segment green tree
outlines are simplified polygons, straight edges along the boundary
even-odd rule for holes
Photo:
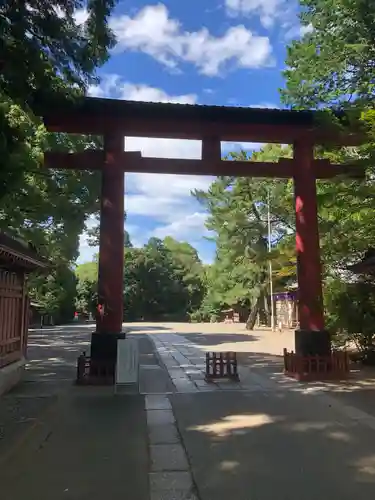
[[[99,246],[100,236],[100,223],[99,221],[96,225],[86,230],[88,237],[88,245],[91,246]],[[129,233],[125,230],[124,231],[124,247],[127,248],[131,248],[132,246]],[[95,213],[97,214],[93,214],[98,218],[99,218],[99,212]],[[126,221],[126,213],[124,216],[124,224]]]
[[[99,181],[98,172],[45,169],[41,163],[32,170],[23,170],[22,179],[18,181],[18,189],[8,191],[4,194],[0,210],[0,229],[5,230],[12,235],[19,236],[33,243],[42,254],[52,259],[55,263],[63,261],[69,263],[77,257],[79,235],[83,232],[87,217],[98,209],[99,191]],[[69,136],[65,134],[48,136],[50,143],[58,143],[58,147],[63,150],[80,151],[92,144],[93,138],[81,136]]]
[[[209,212],[208,227],[214,232],[217,249],[216,259],[209,272],[208,289],[202,305],[206,318],[228,307],[237,306],[247,307],[249,311],[248,327],[253,327],[257,310],[269,317],[269,282],[268,261],[272,261],[274,290],[279,290],[296,280],[295,233],[295,217],[293,179],[261,179],[222,177],[214,181],[207,192],[193,193]],[[372,181],[360,182],[342,177],[333,180],[317,182],[319,228],[324,277],[337,275],[346,265],[349,259],[357,259],[375,238],[375,229],[372,206],[375,192]],[[240,157],[261,161],[277,161],[279,157],[289,157],[293,154],[291,148],[278,145],[267,145],[261,150],[248,157],[242,152]],[[268,198],[270,202],[270,213],[272,241],[272,252],[267,251],[267,212]],[[321,156],[328,157],[334,162],[340,160],[339,155],[345,156],[347,152],[319,151]],[[237,154],[231,154],[229,159],[237,159]],[[347,236],[356,233],[356,238]]]
[[[75,303],[77,311],[87,315],[91,313],[94,314],[97,306],[97,291],[98,269],[98,263],[94,261],[95,262],[89,262],[78,265],[75,270],[75,274],[77,279],[77,290]]]
[[[375,3],[369,0],[300,0],[302,14],[301,19],[302,24],[311,28],[300,41],[293,41],[289,47],[284,75],[286,79],[286,88],[282,90],[282,98],[286,104],[300,108],[318,108],[324,105],[350,104],[354,101],[371,104],[374,97],[375,59]]]
[[[95,70],[108,59],[109,51],[114,45],[115,39],[108,25],[108,18],[115,4],[115,0],[89,0],[85,3],[81,0],[31,0],[27,2],[20,0],[4,2],[0,8],[0,31],[1,35],[0,54],[1,69],[0,76],[0,91],[5,96],[21,106],[33,106],[36,101],[48,102],[52,97],[63,96],[75,96],[79,91],[84,92],[88,84],[95,81]],[[87,12],[87,19],[80,24],[77,14],[85,16]]]
[[[106,62],[110,49],[114,44],[114,38],[108,26],[108,17],[115,4],[115,0],[90,0],[84,3],[80,0],[34,0],[27,2],[19,0],[3,3],[0,7],[0,170],[0,199],[7,192],[19,189],[18,183],[22,180],[25,172],[37,168],[42,160],[41,153],[45,148],[45,130],[37,116],[41,109],[51,106],[56,99],[75,98],[84,94],[88,84],[96,80],[96,68]],[[87,20],[78,24],[77,14],[87,11]],[[83,11],[84,4],[88,10]]]
[[[145,320],[152,321],[162,320],[167,321],[187,320],[191,312],[200,307],[203,291],[203,269],[195,249],[187,243],[181,243],[171,238],[167,238],[163,241],[152,237],[143,248],[134,248],[130,245],[124,248],[124,320],[129,321]],[[77,266],[76,275],[78,280],[77,291],[77,309],[83,312],[91,312],[96,305],[97,289],[97,274],[98,266],[97,262],[90,262]]]
[[[144,291],[144,311],[156,318],[168,320],[182,320],[187,319],[189,308],[189,292],[181,274],[181,267],[177,268],[171,252],[164,244],[162,240],[155,238],[151,238],[143,248],[144,256],[144,261],[141,274]]]
[[[196,249],[186,242],[180,242],[169,236],[163,240],[163,244],[170,253],[175,273],[177,277],[183,284],[187,293],[187,302],[185,306],[188,313],[192,313],[200,307],[204,294],[205,289],[204,284],[204,271],[203,266]]]
[[[40,304],[43,313],[52,316],[54,323],[57,324],[72,321],[75,309],[76,287],[76,280],[75,275],[71,268],[65,264],[54,267],[47,275],[37,275],[31,276],[29,282],[30,298]]]
[[[214,181],[207,192],[197,191],[193,194],[205,207],[209,214],[207,227],[214,232],[217,250],[216,259],[208,274],[208,290],[202,307],[210,314],[217,314],[220,309],[235,306],[241,306],[249,310],[247,325],[250,329],[254,327],[256,316],[261,309],[270,317],[268,263],[270,259],[281,268],[285,263],[285,256],[280,250],[283,244],[288,248],[291,240],[290,233],[294,231],[294,224],[292,220],[293,207],[288,205],[292,198],[291,185],[289,181],[278,181],[247,178],[222,177]],[[240,160],[249,159],[264,161],[275,161],[280,157],[289,157],[292,151],[279,145],[267,145],[261,153],[255,153],[250,157],[244,152],[240,153]],[[273,246],[271,254],[268,250],[268,223],[267,218],[268,200],[270,201]],[[234,160],[239,159],[233,152],[228,158]]]
[[[71,263],[77,257],[79,237],[85,226],[85,221],[88,216],[98,210],[98,173],[49,170],[44,169],[42,152],[50,147],[67,151],[79,151],[100,143],[96,138],[72,136],[65,134],[47,134],[37,114],[43,107],[52,106],[55,100],[72,99],[83,95],[89,83],[96,81],[95,69],[107,60],[110,48],[114,46],[114,38],[108,26],[108,17],[115,4],[113,0],[89,0],[85,2],[78,0],[32,0],[28,2],[16,0],[0,5],[0,200],[0,229],[5,230],[12,235],[20,236],[34,244],[39,252],[51,260],[51,273],[46,278],[30,280],[30,294],[44,304],[46,312],[59,316],[70,316],[60,313],[66,300],[61,287],[62,282],[69,292],[68,300],[74,305],[74,294],[71,287]],[[88,17],[82,24],[78,22],[79,13]]]
[[[52,315],[56,322],[72,317],[70,314],[62,314],[61,309],[65,300],[65,296],[60,289],[65,282],[74,308],[74,294],[71,289],[68,277],[72,274],[70,270],[73,262],[78,256],[79,235],[83,232],[87,217],[98,209],[99,183],[98,172],[45,169],[41,163],[36,162],[32,169],[25,168],[21,173],[21,178],[17,181],[18,189],[8,190],[4,193],[0,211],[0,229],[13,236],[18,236],[32,243],[40,254],[48,258],[51,263],[50,275],[30,280],[29,287],[31,296],[44,304],[45,313]],[[79,151],[95,143],[96,138],[61,134],[57,135],[49,134],[47,139],[51,145],[60,150]],[[38,145],[31,143],[30,154],[38,154]],[[61,276],[62,270],[66,279]],[[43,301],[43,294],[47,295]]]
[[[351,343],[357,347],[363,362],[374,365],[375,363],[375,346],[374,342],[375,338],[374,326],[375,316],[375,287],[374,283],[365,279],[361,279],[353,282],[346,282],[341,279],[334,279],[328,281],[325,288],[325,304],[327,312],[327,324],[334,336],[334,341],[340,345]]]
[[[293,42],[289,48],[286,63],[287,69],[284,73],[286,84],[282,92],[283,102],[295,108],[315,108],[344,109],[352,125],[361,127],[363,143],[356,147],[346,147],[327,150],[327,145],[317,149],[317,154],[337,162],[348,162],[365,171],[365,177],[361,183],[342,179],[318,184],[318,193],[321,243],[326,282],[325,297],[329,325],[345,339],[347,335],[359,334],[357,345],[368,345],[368,340],[372,335],[371,319],[374,312],[372,300],[373,291],[368,283],[351,283],[349,278],[339,271],[348,263],[358,260],[368,248],[373,246],[375,231],[373,214],[374,206],[375,116],[373,109],[374,92],[375,24],[375,4],[368,0],[342,0],[334,2],[330,0],[301,0],[302,12],[302,23],[312,28],[300,41]]]

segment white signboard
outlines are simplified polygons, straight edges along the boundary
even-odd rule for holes
[[[138,343],[136,339],[119,339],[117,346],[116,380],[116,385],[127,384],[138,384],[139,366],[139,358]]]

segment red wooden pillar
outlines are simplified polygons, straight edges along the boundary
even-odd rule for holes
[[[320,253],[316,189],[316,177],[313,169],[314,151],[314,145],[309,140],[305,139],[294,144],[294,176],[296,219],[296,239],[297,267],[299,302],[299,314],[300,328],[296,331],[295,344],[296,352],[303,355],[323,355],[330,353],[330,340],[328,332],[324,330],[324,318]]]
[[[124,254],[124,172],[119,163],[119,156],[124,150],[124,137],[120,134],[113,134],[104,137],[105,164],[102,170],[101,206],[100,219],[99,265],[98,280],[98,303],[103,307],[103,315],[97,315],[96,332],[92,335],[91,348],[91,357],[95,359],[104,359],[115,362],[117,354],[117,338],[124,337],[122,333],[123,309],[123,276]]]

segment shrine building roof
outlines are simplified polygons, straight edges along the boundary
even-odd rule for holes
[[[2,232],[0,232],[0,268],[10,269],[8,270],[20,269],[27,272],[42,268],[46,268],[50,267],[50,262],[46,259],[40,256],[36,250],[31,244],[18,238],[13,238]]]

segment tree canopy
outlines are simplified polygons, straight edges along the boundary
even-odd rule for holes
[[[357,102],[371,104],[374,97],[375,57],[375,4],[370,0],[300,0],[302,13],[301,18],[302,25],[309,29],[301,40],[295,41],[289,46],[286,62],[287,68],[284,72],[287,87],[281,92],[284,102],[294,107],[308,108]]]
[[[151,320],[187,320],[190,313],[194,312],[200,306],[204,291],[203,267],[195,249],[185,242],[179,242],[168,236],[164,241],[152,237],[142,248],[133,248],[129,243],[124,249],[124,319],[128,321]],[[98,262],[77,265],[76,274],[78,280],[76,309],[85,314],[94,313],[96,305]]]
[[[56,99],[73,99],[84,94],[89,83],[96,81],[96,68],[105,62],[114,43],[114,38],[108,26],[108,18],[115,4],[115,0],[39,0],[2,2],[0,9],[0,229],[31,242],[39,252],[51,260],[51,274],[47,277],[34,278],[30,280],[30,290],[32,297],[40,302],[46,311],[70,318],[74,302],[75,277],[70,267],[78,255],[79,236],[84,230],[87,217],[98,210],[99,178],[96,172],[45,169],[43,165],[43,151],[52,148],[65,151],[82,151],[88,147],[99,146],[101,141],[95,137],[74,136],[47,133],[35,110],[37,106],[48,106]],[[65,300],[70,300],[70,307],[63,306]]]
[[[208,191],[195,191],[194,195],[204,206],[209,213],[207,227],[214,232],[216,244],[216,258],[208,273],[208,288],[203,307],[204,311],[214,316],[225,307],[239,306],[247,309],[250,314],[248,318],[248,327],[253,328],[257,314],[261,309],[268,318],[270,313],[269,288],[270,279],[269,272],[269,261],[273,260],[273,271],[284,269],[293,266],[279,282],[280,286],[290,280],[295,279],[295,272],[290,250],[292,243],[291,235],[294,231],[292,186],[289,180],[270,180],[246,178],[221,177],[212,183]],[[242,159],[265,161],[276,161],[280,157],[289,157],[292,149],[277,145],[268,145],[261,151],[248,155],[244,152],[240,153]],[[271,236],[271,253],[268,248],[268,203],[270,208]],[[230,154],[227,161],[239,158],[234,154]]]
[[[108,25],[108,18],[115,4],[115,0],[52,0],[31,0],[27,2],[20,0],[4,2],[0,8],[0,30],[1,34],[0,57],[1,68],[0,77],[0,87],[2,95],[23,107],[33,107],[36,101],[47,102],[59,96],[73,96],[85,91],[87,84],[95,80],[95,70],[108,59],[110,48],[114,46],[115,39]]]

